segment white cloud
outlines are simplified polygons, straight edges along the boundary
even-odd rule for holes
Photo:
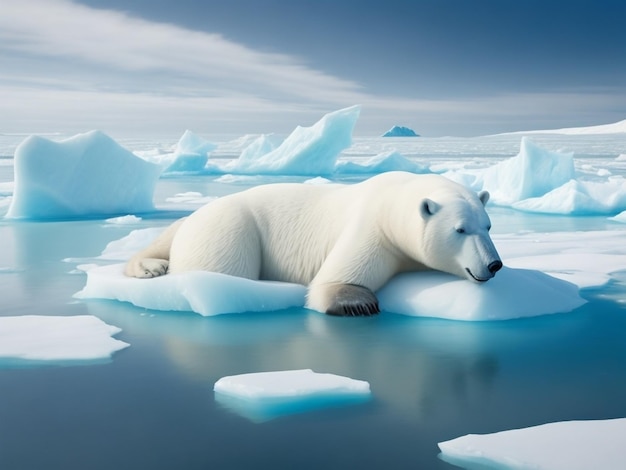
[[[360,104],[364,107],[356,132],[380,134],[393,124],[410,125],[423,134],[472,134],[516,130],[514,125],[502,128],[503,122],[516,122],[521,130],[526,119],[533,128],[532,119],[542,116],[545,121],[583,113],[591,116],[614,105],[617,98],[614,92],[582,93],[511,94],[462,100],[430,100],[374,95],[353,81],[340,78],[308,66],[300,59],[287,55],[258,51],[215,34],[185,29],[175,25],[151,22],[116,11],[90,8],[67,0],[2,0],[0,19],[0,97],[3,112],[0,116],[0,130],[7,132],[84,131],[92,128],[138,132],[142,130],[180,132],[186,128],[218,133],[237,132],[288,132],[297,124],[310,125],[324,113],[345,106]]]
[[[174,25],[150,22],[115,11],[93,9],[64,0],[4,0],[0,20],[0,51],[15,62],[17,56],[22,66],[43,72],[42,76],[61,78],[74,84],[75,88],[105,87],[109,79],[117,86],[137,86],[137,80],[144,79],[141,87],[148,91],[174,94],[186,89],[187,94],[212,96],[233,90],[250,90],[284,98],[288,97],[301,99],[319,95],[316,99],[333,101],[338,96],[359,97],[359,87],[356,83],[338,78],[311,68],[286,55],[259,52],[228,40],[219,35],[187,30]]]

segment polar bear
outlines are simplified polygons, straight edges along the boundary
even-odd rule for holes
[[[148,247],[131,258],[125,269],[126,275],[141,278],[194,270],[204,270],[252,279],[273,280],[308,285],[307,308],[335,315],[370,315],[380,312],[375,293],[397,273],[427,269],[443,271],[480,283],[490,280],[503,265],[489,234],[490,220],[484,208],[489,196],[487,192],[477,194],[439,175],[420,175],[404,172],[387,172],[356,184],[313,185],[290,183],[264,185],[217,199],[171,225]]]

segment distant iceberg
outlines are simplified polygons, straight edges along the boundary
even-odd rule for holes
[[[155,186],[161,172],[160,166],[145,161],[119,145],[110,137],[99,131],[91,131],[59,142],[55,142],[38,136],[27,137],[16,149],[14,159],[15,185],[13,198],[6,217],[13,218],[43,219],[91,217],[140,213],[154,210],[152,199]]]
[[[404,171],[421,174],[430,172],[428,168],[408,159],[396,151],[382,153],[368,159],[363,163],[358,163],[351,161],[345,161],[337,162],[336,169],[336,174],[377,174],[389,171]]]
[[[229,173],[247,174],[318,176],[331,175],[334,171],[336,161],[340,152],[352,144],[352,133],[360,112],[360,106],[353,106],[324,115],[317,123],[310,127],[297,127],[284,141],[278,148],[254,159],[247,158],[235,160],[227,169]]]
[[[498,205],[511,207],[518,210],[537,213],[579,215],[613,215],[626,210],[626,179],[620,176],[609,176],[606,182],[581,180],[576,173],[573,154],[549,151],[533,143],[526,137],[522,137],[519,155],[498,163],[474,175],[458,173],[450,175],[451,179],[462,181],[475,190],[488,190],[491,194],[490,202]]]
[[[529,139],[524,137],[521,141],[520,151],[517,156],[501,162],[486,169],[479,178],[483,190],[488,190],[491,195],[490,200],[496,204],[503,205],[510,205],[525,199],[542,196],[575,178],[575,172],[573,154],[548,151],[536,145]]]
[[[203,172],[207,163],[210,153],[218,146],[210,142],[188,130],[187,129],[176,145],[173,153],[166,154],[159,156],[159,162],[164,168],[163,174],[184,173],[198,173]]]
[[[554,129],[541,130],[525,131],[521,131],[499,134],[498,135],[530,134],[550,134],[573,135],[594,135],[617,134],[626,134],[626,119],[621,121],[609,124],[581,127],[577,127]]]
[[[410,128],[401,126],[394,126],[382,135],[382,137],[420,137],[415,131]]]

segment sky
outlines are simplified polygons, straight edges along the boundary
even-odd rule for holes
[[[354,135],[380,135],[394,125],[408,126],[423,136],[476,136],[503,132],[605,124],[626,119],[626,2],[619,0],[403,0],[87,0],[0,0],[0,133],[84,132],[96,128],[115,135],[180,135],[186,128],[203,135],[267,133],[288,133],[297,125],[309,126],[326,113],[355,104],[363,106]]]

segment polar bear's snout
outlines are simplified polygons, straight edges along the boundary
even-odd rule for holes
[[[503,263],[499,260],[495,260],[488,265],[488,269],[491,274],[494,275],[503,267]]]
[[[488,234],[477,234],[467,240],[463,248],[464,255],[463,259],[467,262],[463,268],[468,279],[481,283],[485,282],[494,277],[497,272],[502,269],[503,264],[495,247]]]

